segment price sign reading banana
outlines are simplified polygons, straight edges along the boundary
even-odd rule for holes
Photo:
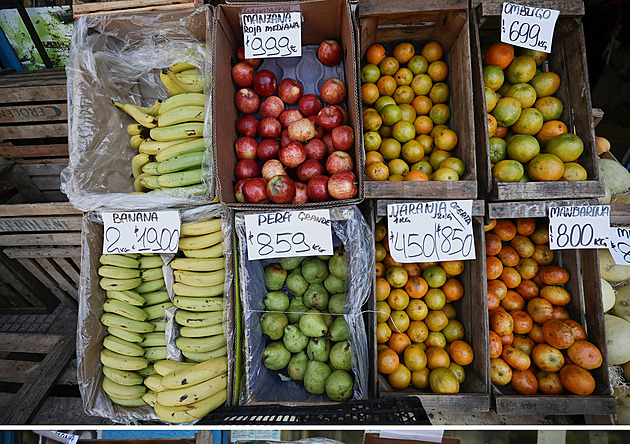
[[[549,207],[549,241],[550,249],[555,250],[561,249],[608,248],[610,240],[610,205],[569,205],[567,206],[557,206]]]
[[[503,3],[501,18],[501,42],[510,44],[524,48],[550,53],[551,49],[555,25],[560,11],[543,8],[530,7],[511,3]]]
[[[302,17],[300,12],[285,12],[283,13],[240,14],[240,19],[243,31],[243,39],[246,58],[295,57],[301,56],[301,21]]]
[[[330,211],[326,209],[320,210],[298,211],[287,211],[245,215],[245,227],[247,243],[247,252],[249,260],[303,256],[322,255],[333,255],[332,231]]]
[[[475,252],[472,225],[472,200],[463,201],[441,201],[395,204],[389,204],[387,209],[388,219],[388,239],[391,255],[394,261],[404,263],[475,259]]]
[[[167,211],[108,212],[101,213],[104,225],[103,246],[103,254],[142,253],[177,253],[180,234],[180,217],[178,211],[171,210]]]

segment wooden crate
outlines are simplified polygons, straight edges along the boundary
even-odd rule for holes
[[[501,2],[484,0],[478,3],[477,7],[471,10],[472,67],[474,90],[476,139],[477,143],[477,155],[480,165],[480,192],[491,200],[499,201],[564,199],[574,199],[604,196],[604,184],[599,179],[596,155],[594,126],[586,61],[583,26],[577,16],[583,15],[583,4],[579,2],[566,2],[560,1],[544,2],[538,1],[538,5],[548,8],[561,10],[561,15],[557,21],[552,46],[552,51],[543,67],[548,63],[548,70],[557,73],[561,79],[561,87],[555,95],[564,103],[564,112],[561,119],[567,126],[569,131],[579,136],[584,143],[584,151],[578,160],[588,173],[587,181],[573,182],[556,181],[549,182],[510,183],[493,180],[489,158],[489,141],[487,127],[482,70],[481,46],[500,41],[500,25]]]
[[[569,393],[561,395],[519,395],[509,385],[501,387],[493,386],[493,396],[497,413],[504,414],[516,413],[524,415],[552,414],[557,415],[607,415],[614,414],[616,410],[615,400],[610,394],[603,310],[602,304],[598,255],[595,249],[583,250],[556,250],[553,265],[563,266],[569,271],[571,278],[564,287],[572,294],[571,303],[565,307],[569,313],[571,318],[579,322],[584,328],[587,334],[587,339],[599,348],[603,357],[603,363],[599,368],[591,371],[596,383],[596,388],[592,395],[586,396],[573,395]],[[488,203],[488,218],[493,219],[532,217],[546,217],[548,206],[556,202],[540,202],[531,201],[527,202]],[[587,202],[581,201],[566,201],[562,204],[582,204]]]
[[[163,11],[166,10],[172,10],[184,8],[197,7],[203,5],[204,0],[73,0],[73,16],[75,19],[87,15],[101,15],[119,12]]]
[[[375,43],[382,43],[390,54],[395,44],[403,41],[413,43],[417,53],[428,40],[436,40],[442,45],[445,55],[444,59],[449,67],[449,76],[446,81],[450,88],[451,97],[448,103],[451,108],[450,127],[458,134],[459,144],[453,155],[460,158],[466,166],[466,174],[458,181],[400,182],[372,181],[365,177],[365,198],[398,198],[403,199],[413,197],[425,199],[476,199],[478,191],[477,174],[472,100],[473,89],[470,68],[470,39],[468,19],[468,2],[461,0],[438,1],[400,0],[385,2],[378,0],[364,0],[359,3],[358,12],[360,19],[360,57],[363,58],[368,48]],[[360,149],[364,150],[362,137],[357,139],[361,141]]]
[[[466,368],[466,380],[460,387],[460,392],[456,394],[434,394],[429,390],[421,391],[410,386],[403,390],[392,389],[385,376],[376,372],[377,352],[377,345],[374,339],[377,323],[375,313],[376,309],[375,288],[372,293],[369,308],[373,313],[368,324],[368,336],[371,340],[370,349],[373,372],[371,381],[374,393],[379,397],[402,397],[417,396],[425,409],[436,409],[440,411],[452,411],[487,412],[490,408],[490,390],[489,345],[487,340],[488,320],[486,280],[480,277],[485,276],[485,244],[483,240],[483,221],[484,207],[482,201],[475,201],[473,207],[473,230],[475,242],[475,254],[477,259],[466,262],[465,270],[460,279],[465,289],[465,296],[452,304],[457,308],[458,318],[466,330],[464,340],[472,346],[476,359]],[[373,203],[371,227],[382,218],[387,218],[387,204],[392,203],[400,203],[405,201],[395,201],[379,200]]]

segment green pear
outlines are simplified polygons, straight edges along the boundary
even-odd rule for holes
[[[331,373],[326,382],[326,394],[332,401],[339,402],[347,401],[352,397],[353,391],[353,379],[350,374],[342,370],[336,370]]]
[[[287,271],[282,268],[279,264],[275,263],[266,267],[264,271],[267,284],[267,287],[271,290],[280,290],[285,283],[287,276]]]
[[[328,292],[332,294],[341,293],[345,292],[345,280],[337,277],[333,274],[329,274],[329,275],[324,281],[324,285]]]
[[[263,352],[262,361],[265,366],[266,367],[271,370],[281,370],[287,366],[291,357],[291,353],[285,348],[282,342],[273,342],[266,347]]]
[[[303,379],[305,388],[309,393],[318,394],[322,394],[326,392],[326,381],[332,372],[329,366],[325,363],[318,361],[310,361],[308,365]]]
[[[335,294],[329,298],[328,307],[328,312],[332,314],[343,314],[345,309],[346,298],[344,293]]]
[[[267,292],[267,296],[263,300],[266,310],[271,311],[276,311],[283,312],[287,311],[290,303],[289,297],[284,292],[280,291]]]
[[[338,342],[347,340],[347,325],[344,316],[338,316],[334,321],[328,332],[328,337],[334,342]]]
[[[288,324],[288,320],[287,316],[283,313],[273,312],[267,312],[262,315],[260,319],[260,323],[263,334],[269,336],[272,340],[276,340],[280,339],[283,335],[284,329]]]
[[[344,253],[340,250],[336,250],[328,264],[329,269],[330,273],[334,275],[340,279],[344,279],[345,280],[347,268],[346,262],[344,257]]]
[[[292,295],[297,296],[302,296],[307,289],[309,284],[304,278],[302,274],[301,269],[294,269],[289,275],[286,280],[286,285],[287,289]]]
[[[323,318],[327,328],[330,329],[334,321],[335,317],[335,316],[328,314],[323,314]]]
[[[288,364],[287,369],[289,376],[294,380],[298,381],[302,381],[306,372],[309,361],[304,350],[292,356]]]
[[[352,367],[352,353],[350,345],[348,341],[343,341],[335,344],[332,348],[329,355],[331,367],[336,370],[341,370],[350,371]]]
[[[289,258],[282,258],[280,264],[281,267],[287,271],[296,269],[300,264],[303,261],[304,257],[291,257]]]
[[[330,343],[327,339],[323,338],[311,338],[308,343],[307,348],[307,355],[310,361],[314,361],[327,362],[328,360],[331,347],[330,348]]]
[[[293,353],[298,353],[304,350],[307,346],[309,342],[309,338],[305,335],[299,330],[298,326],[294,325],[289,325],[285,327],[284,332],[282,339],[286,349]]]
[[[299,323],[299,328],[306,336],[311,337],[323,337],[327,333],[328,329],[324,320],[324,316],[319,312],[315,310],[309,310],[300,316]]]
[[[292,324],[298,323],[302,315],[302,313],[307,311],[309,309],[304,305],[302,296],[298,297],[297,296],[292,298],[289,307],[287,315],[289,322]]]
[[[324,311],[328,307],[329,295],[326,289],[322,283],[318,283],[316,284],[310,284],[303,296],[304,303],[307,307],[316,309],[320,311]]]
[[[323,261],[329,261],[332,256],[333,255],[318,255],[317,258]]]
[[[309,258],[304,260],[302,264],[302,274],[305,280],[310,284],[323,282],[329,273],[327,264],[323,261],[317,258]]]

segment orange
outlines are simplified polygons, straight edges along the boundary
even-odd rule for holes
[[[384,75],[379,78],[376,84],[378,89],[381,96],[392,96],[397,88],[397,83],[395,79],[390,75]]]
[[[555,73],[551,72],[544,72],[535,75],[531,80],[530,83],[536,92],[537,96],[541,98],[552,95],[559,89],[561,81],[559,76]]]
[[[410,328],[413,321],[421,321],[425,319],[428,314],[428,308],[425,302],[421,299],[411,299],[406,309],[407,314],[412,321],[410,324]]]
[[[387,379],[389,384],[396,390],[402,390],[408,387],[411,382],[411,373],[407,367],[403,364],[400,364],[396,370],[392,373],[388,375]]]
[[[427,174],[422,171],[418,170],[413,170],[408,173],[404,178],[405,181],[428,181],[429,179]]]
[[[533,320],[529,314],[522,310],[515,310],[510,312],[514,322],[513,332],[518,335],[526,335],[532,330],[533,326]]]
[[[462,366],[468,365],[473,362],[474,357],[474,353],[472,347],[467,343],[461,340],[456,340],[450,344],[449,351],[450,358],[456,363]]]
[[[388,321],[387,322],[388,326],[395,332],[401,333],[406,331],[409,327],[410,321],[409,317],[405,311],[401,311],[397,310],[392,312]]]
[[[411,373],[411,383],[413,387],[419,390],[423,390],[429,388],[429,376],[431,371],[425,367],[424,369],[419,371],[415,371]]]
[[[398,353],[403,353],[407,346],[411,345],[411,341],[406,333],[402,333],[394,332],[390,338],[388,344],[391,349]]]
[[[498,236],[501,241],[511,241],[516,235],[516,226],[511,220],[507,219],[499,219],[494,229],[493,228],[493,233]]]
[[[427,74],[419,74],[414,77],[410,86],[411,86],[413,90],[416,95],[424,96],[428,95],[432,87],[433,83],[431,77]]]
[[[379,372],[385,374],[390,374],[394,372],[398,367],[400,363],[399,356],[392,348],[387,348],[380,351],[377,356],[377,367]]]
[[[547,58],[548,54],[544,52],[531,49],[519,48],[519,55],[527,55],[531,57],[535,60],[537,66],[540,66]]]
[[[522,111],[518,119],[511,127],[512,131],[517,134],[536,135],[541,130],[544,123],[542,114],[536,108],[524,108]]]
[[[382,75],[393,76],[398,70],[400,66],[398,60],[395,58],[390,56],[383,59],[378,66]]]
[[[517,370],[513,371],[512,376],[511,382],[512,386],[516,392],[522,395],[534,395],[538,391],[539,385],[537,380],[533,372],[529,368],[524,370]]]
[[[495,137],[503,139],[506,137],[508,130],[508,128],[506,127],[502,127],[498,126],[494,136]]]
[[[574,162],[581,156],[584,149],[583,141],[576,135],[572,133],[567,133],[565,134],[560,134],[552,138],[546,145],[545,152],[556,156],[564,162]]]
[[[412,72],[407,68],[401,68],[395,73],[394,77],[396,81],[398,86],[403,86],[410,85],[414,76]]]
[[[559,371],[560,380],[563,386],[570,392],[574,394],[586,396],[591,394],[595,390],[596,384],[594,379],[590,372],[574,364],[567,364]]]
[[[539,142],[542,147],[546,146],[548,142],[556,136],[562,134],[566,134],[568,131],[566,124],[564,122],[557,120],[551,120],[544,123],[540,130],[536,135],[536,138]]]
[[[388,342],[391,336],[392,332],[388,325],[385,323],[379,323],[381,322],[377,323],[377,327],[376,331],[377,341],[378,344],[384,344]]]
[[[531,107],[535,103],[536,99],[536,93],[533,87],[526,83],[520,83],[509,86],[510,87],[504,97],[509,97],[516,98],[520,102],[523,109]]]
[[[385,49],[382,45],[378,44],[372,44],[368,49],[365,56],[367,63],[377,65],[379,65],[382,60],[386,57],[386,53]]]
[[[378,223],[375,225],[374,236],[376,242],[380,242],[385,239],[386,233],[387,235],[387,230],[385,226],[381,223]]]
[[[424,343],[427,347],[435,346],[437,347],[444,348],[448,345],[444,334],[440,331],[430,331],[425,340]]]
[[[456,132],[450,129],[445,129],[436,134],[434,138],[434,142],[435,146],[438,150],[449,151],[453,150],[457,145],[458,141],[458,137]]]
[[[426,281],[429,287],[438,288],[442,286],[446,281],[447,277],[446,273],[443,268],[437,265],[426,268],[423,273],[423,277]]]
[[[421,272],[421,270],[418,264],[412,263],[406,263],[402,265],[405,270],[407,271],[409,279],[410,278],[420,276]]]
[[[500,238],[495,234],[491,232],[486,232],[485,236],[486,256],[493,256],[498,254],[502,247],[502,243]],[[494,225],[492,229],[496,226],[497,220],[493,220]]]
[[[361,87],[361,92],[362,102],[367,105],[371,105],[378,99],[379,95],[379,91],[377,86],[373,83],[366,83]]]
[[[377,278],[380,277],[384,277],[386,268],[384,264],[381,262],[376,262],[375,267],[375,275]]]
[[[425,368],[427,363],[427,359],[425,351],[419,345],[412,344],[405,349],[403,354],[404,358],[404,363],[407,368],[411,371],[419,371]]]
[[[423,95],[419,95],[414,98],[411,104],[414,109],[418,115],[427,115],[433,105],[432,101],[427,96]]]
[[[507,144],[507,155],[510,159],[515,160],[524,164],[528,162],[540,153],[540,148],[539,142],[532,135],[518,134],[511,138]]]
[[[442,309],[442,310],[446,315],[449,320],[452,320],[456,318],[457,314],[457,313],[452,303],[446,303]]]
[[[427,362],[427,367],[432,370],[436,368],[448,368],[451,359],[449,355],[443,348],[433,346],[427,348],[426,352]]]
[[[434,123],[436,125],[442,124],[446,124],[450,118],[451,114],[450,107],[446,104],[442,103],[433,105],[429,113],[430,118]]]
[[[498,126],[508,127],[516,123],[521,115],[522,111],[521,103],[517,99],[510,97],[504,97],[498,101],[492,113],[492,115],[496,118]]]
[[[503,271],[503,265],[499,258],[493,256],[489,256],[486,258],[487,278],[488,280],[498,279],[501,275]]]
[[[425,57],[421,55],[414,55],[407,63],[407,67],[416,75],[426,73],[429,64]]]
[[[451,156],[450,152],[442,150],[438,150],[436,149],[430,154],[429,158],[429,162],[434,171],[439,169],[442,162]]]
[[[588,174],[585,168],[578,164],[574,162],[564,163],[564,172],[562,178],[559,180],[570,181],[582,181],[587,180]]]
[[[521,281],[521,277],[519,273],[514,268],[510,267],[504,267],[502,272],[499,278],[505,283],[509,290],[518,287]]]
[[[380,129],[382,125],[382,119],[379,113],[375,110],[366,110],[362,116],[363,121],[364,129],[368,131],[376,131]]]
[[[459,321],[455,319],[450,319],[447,325],[442,331],[442,332],[449,343],[459,340],[463,339],[465,332],[463,324]]]
[[[506,296],[502,299],[500,305],[506,309],[509,312],[521,310],[525,307],[525,300],[520,294],[513,290],[508,289]]]
[[[561,350],[569,348],[575,341],[571,328],[562,321],[553,319],[544,323],[542,327],[542,332],[545,342],[554,347]]]
[[[487,116],[487,120],[488,136],[489,138],[493,138],[495,136],[498,126],[497,120],[496,119],[493,115],[488,113]]]
[[[496,333],[490,329],[489,334],[490,349],[489,347],[490,354],[490,358],[494,359],[500,357],[502,353],[502,348],[503,348],[500,336]]]
[[[421,55],[425,57],[429,63],[433,62],[442,58],[443,54],[443,50],[440,44],[436,41],[432,41],[423,46],[421,51]]]
[[[409,167],[406,162],[401,159],[393,159],[389,161],[388,166],[390,170],[390,181],[392,176],[393,175],[399,175],[403,177],[409,172]]]
[[[447,326],[449,319],[443,311],[439,310],[430,310],[427,316],[424,321],[428,328],[433,332],[440,332],[443,328]]]
[[[492,111],[496,105],[499,99],[496,93],[490,88],[486,86],[485,88],[484,86],[484,96],[486,106],[486,110],[488,113]]]
[[[382,141],[381,137],[378,132],[374,131],[369,131],[364,134],[364,144],[366,151],[370,152],[378,150]]]
[[[483,82],[485,87],[489,88],[493,91],[497,91],[501,88],[504,83],[504,74],[503,70],[496,66],[488,65],[483,68]]]
[[[440,82],[444,80],[448,77],[448,73],[449,71],[448,66],[443,60],[438,60],[431,63],[428,68],[427,73],[431,78],[435,82]]]
[[[508,291],[507,287],[504,282],[498,279],[488,280],[487,286],[487,290],[489,294],[491,293],[495,295],[500,301],[506,296]]]
[[[528,166],[527,171],[530,178],[535,181],[552,181],[559,180],[562,176],[564,172],[564,165],[562,160],[553,154],[544,153],[536,156],[531,160]]]
[[[506,70],[505,76],[507,81],[508,81],[512,84],[529,82],[534,76],[536,72],[536,62],[532,57],[526,56],[519,56],[514,58]]]
[[[429,332],[427,325],[421,320],[414,320],[410,322],[408,329],[407,328],[406,332],[410,339],[414,343],[424,343],[428,336]]]
[[[433,122],[430,117],[425,115],[421,115],[416,118],[414,122],[414,126],[416,134],[421,135],[428,135],[433,128]]]
[[[432,174],[431,179],[435,181],[456,181],[460,178],[458,173],[453,169],[443,165],[444,161],[440,163],[440,164],[438,169]]]
[[[441,83],[435,83],[432,87],[429,93],[429,97],[431,101],[435,104],[440,103],[447,103],[449,99],[450,95],[450,90],[447,84],[439,82]]]
[[[387,166],[381,161],[376,161],[366,165],[366,173],[367,177],[371,180],[377,181],[381,181],[386,180],[389,176],[389,170]]]
[[[494,44],[487,50],[484,61],[486,65],[495,65],[503,69],[507,68],[512,60],[514,56],[514,50],[513,46],[505,43],[500,42]]]
[[[391,287],[390,286],[386,279],[380,278],[376,278],[376,301],[384,301],[389,297]]]
[[[395,288],[401,288],[405,286],[408,280],[408,275],[406,270],[401,266],[395,266],[390,268],[386,272],[386,278],[390,285]]]
[[[400,43],[394,48],[393,55],[399,63],[404,64],[408,62],[415,54],[415,49],[412,44],[407,42],[402,42],[404,43]]]
[[[383,162],[383,156],[377,151],[368,151],[366,154],[366,165],[377,162]]]
[[[544,121],[555,120],[560,118],[563,112],[564,107],[562,102],[556,97],[547,96],[547,97],[540,98],[535,102],[534,107],[540,111],[543,116]]]
[[[428,289],[428,285],[426,281],[423,277],[418,276],[409,278],[404,288],[410,298],[421,298],[427,293]]]
[[[414,90],[409,86],[404,85],[398,87],[395,91],[393,96],[397,104],[411,104],[415,96]]]
[[[593,344],[587,341],[580,340],[575,342],[568,348],[567,353],[572,363],[578,365],[586,370],[592,370],[600,367],[603,361],[602,355],[599,349]]]
[[[444,306],[446,302],[446,298],[442,290],[438,288],[430,288],[424,298],[424,301],[430,310],[440,310]]]
[[[392,290],[387,299],[387,302],[393,310],[405,310],[409,303],[409,297],[404,290],[399,288],[396,288]]]

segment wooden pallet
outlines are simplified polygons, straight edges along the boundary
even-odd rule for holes
[[[204,0],[107,0],[103,1],[99,0],[73,0],[73,16],[75,19],[87,15],[100,15],[121,12],[134,12],[150,11],[171,10],[184,8],[197,7],[203,5]]]

